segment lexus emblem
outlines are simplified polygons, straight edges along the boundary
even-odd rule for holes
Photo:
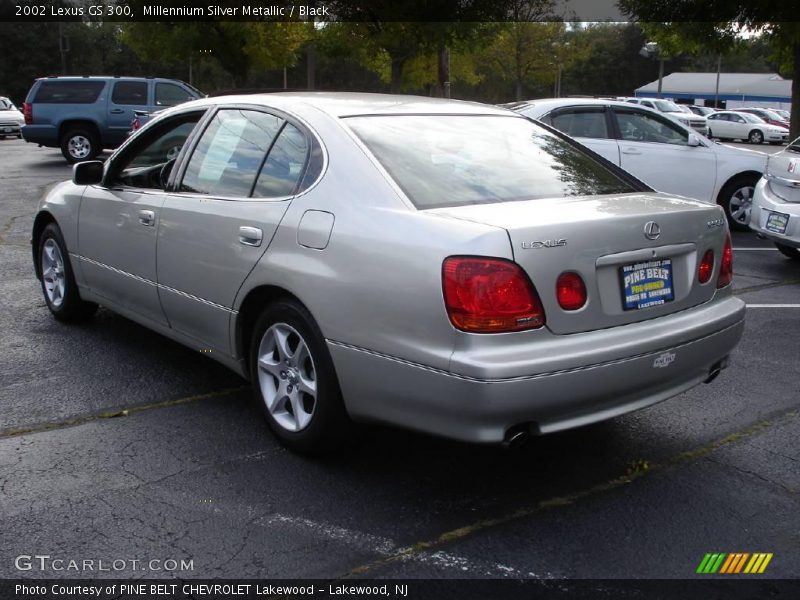
[[[651,240],[655,240],[660,236],[661,232],[660,226],[654,221],[650,221],[645,224],[644,229],[644,233],[645,237]]]

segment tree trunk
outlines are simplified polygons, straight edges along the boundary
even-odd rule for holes
[[[315,80],[316,58],[316,45],[313,41],[308,44],[306,49],[307,63],[307,90],[315,90]]]
[[[437,97],[450,98],[450,62],[449,49],[446,47],[440,47],[438,54],[438,74],[437,89]]]
[[[402,84],[402,75],[405,58],[391,57],[391,73],[390,92],[396,94],[401,92]]]
[[[800,41],[795,41],[792,46],[793,66],[793,75],[791,95],[792,100],[790,118],[790,133],[789,137],[791,141],[800,136]]]

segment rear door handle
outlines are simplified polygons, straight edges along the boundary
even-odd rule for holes
[[[244,245],[259,247],[260,246],[263,238],[263,233],[261,229],[249,226],[241,226],[239,229],[239,242]]]
[[[643,153],[642,152],[633,148],[625,148],[620,151],[624,154],[631,155],[640,155]]]
[[[138,214],[139,223],[145,226],[154,226],[155,222],[155,215],[154,211],[148,210],[140,210]]]
[[[123,114],[125,111],[122,109],[112,109],[110,112],[110,114]]]

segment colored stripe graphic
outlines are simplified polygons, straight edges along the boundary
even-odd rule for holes
[[[762,574],[773,557],[773,553],[706,553],[701,562],[697,568],[696,573],[701,574],[738,574],[742,573],[747,574]]]

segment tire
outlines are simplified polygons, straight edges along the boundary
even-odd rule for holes
[[[780,252],[787,257],[800,262],[800,249],[782,244],[776,242],[775,245]]]
[[[764,141],[764,135],[760,130],[754,129],[748,135],[747,141],[752,144],[762,144]]]
[[[260,316],[254,328],[250,350],[250,370],[255,399],[259,405],[271,430],[281,443],[294,452],[310,455],[336,450],[353,437],[355,431],[344,406],[333,363],[319,328],[308,311],[298,303],[288,300],[282,300],[269,305]]]
[[[97,304],[83,301],[80,296],[74,277],[65,243],[59,228],[54,222],[46,226],[39,239],[37,257],[39,271],[41,275],[41,287],[47,307],[56,319],[66,322],[78,322],[90,318],[98,308]]]
[[[754,188],[758,180],[758,176],[752,175],[743,175],[733,179],[723,186],[716,202],[723,207],[731,229],[737,231],[749,231],[750,210]]]
[[[71,164],[91,160],[95,158],[100,152],[99,142],[95,133],[89,129],[84,127],[70,128],[62,135],[60,145],[62,153],[66,160]]]

